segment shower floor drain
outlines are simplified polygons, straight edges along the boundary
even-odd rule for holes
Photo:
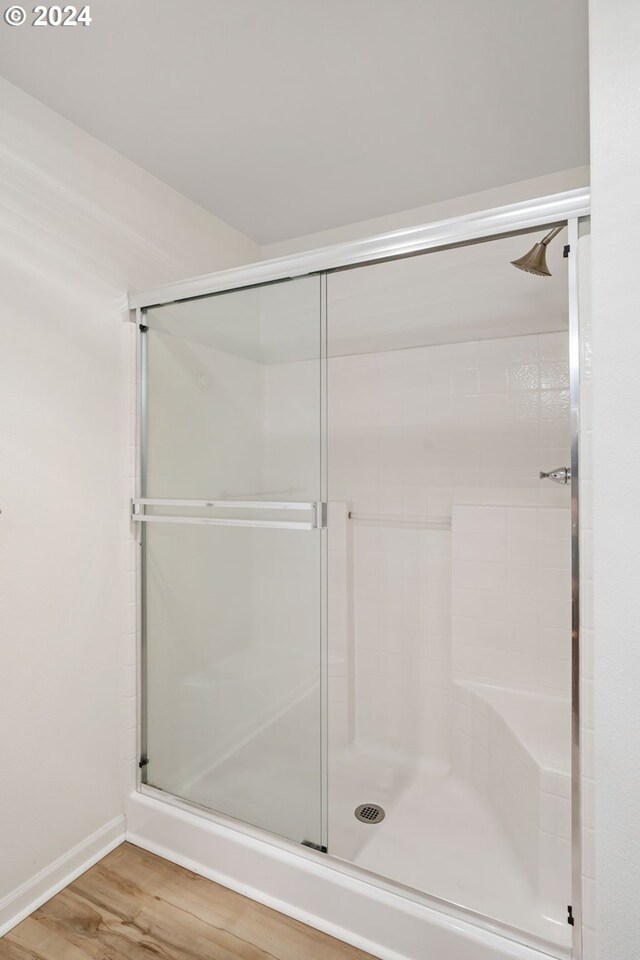
[[[362,822],[372,824],[381,822],[385,816],[385,812],[383,808],[374,804],[361,804],[355,810],[355,817]]]

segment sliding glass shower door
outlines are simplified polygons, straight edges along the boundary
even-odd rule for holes
[[[143,778],[146,783],[215,811],[302,843],[326,847],[324,788],[324,592],[324,331],[321,277],[313,276],[149,309],[144,316],[142,340],[143,416],[141,497],[134,507],[140,521],[143,562]]]

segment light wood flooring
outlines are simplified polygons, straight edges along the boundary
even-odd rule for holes
[[[124,843],[0,939],[0,960],[373,960],[370,955],[134,846]]]

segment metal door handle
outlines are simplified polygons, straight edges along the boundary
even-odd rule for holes
[[[145,522],[196,524],[205,524],[217,526],[255,527],[289,529],[318,529],[326,526],[326,504],[322,502],[226,500],[196,500],[139,498],[131,500],[131,516],[134,521]],[[206,516],[146,514],[145,506],[158,507],[162,506],[191,508],[206,507],[226,510],[303,511],[310,513],[310,520],[268,520],[226,517],[222,518]]]

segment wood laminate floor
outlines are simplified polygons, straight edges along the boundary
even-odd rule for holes
[[[0,960],[173,960],[373,960],[372,956],[130,844],[124,843],[0,939]]]

